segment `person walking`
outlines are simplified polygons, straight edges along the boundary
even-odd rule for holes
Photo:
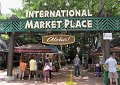
[[[74,77],[79,77],[80,75],[80,61],[81,63],[79,56],[77,54],[76,57],[75,56],[73,63],[74,61]]]
[[[110,53],[110,55],[109,60],[108,58],[105,62],[105,65],[108,65],[108,71],[109,69],[108,77],[110,80],[110,85],[112,85],[112,80],[114,77],[116,84],[117,85],[118,85],[118,74],[116,68],[117,62],[114,58],[112,53]]]

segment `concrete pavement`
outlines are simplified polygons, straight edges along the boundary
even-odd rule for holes
[[[72,70],[70,70],[66,67],[65,67],[60,70],[58,71],[60,72],[53,72],[52,74],[52,78],[49,83],[44,83],[43,81],[38,83],[39,82],[37,82],[33,80],[21,80],[7,81],[5,79],[6,74],[6,70],[1,70],[0,73],[0,85],[69,85],[67,84],[66,83],[66,82],[70,82],[70,80],[76,84],[74,85],[104,85],[104,83],[102,77],[95,77],[95,74],[91,72],[87,72],[86,70],[82,70],[81,75],[81,77],[77,78],[72,77],[72,78],[71,80],[70,78],[70,74]],[[74,84],[69,84],[72,85]]]

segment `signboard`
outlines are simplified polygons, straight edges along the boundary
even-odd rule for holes
[[[65,29],[70,32],[70,31],[74,32],[87,31],[118,31],[119,33],[120,29],[120,17],[92,17],[92,14],[88,8],[88,10],[82,9],[80,10],[48,10],[50,11],[46,10],[30,11],[25,11],[27,12],[23,14],[26,14],[26,19],[14,19],[12,20],[8,19],[4,20],[0,20],[0,31],[1,33],[10,32],[42,32],[42,33],[48,31],[46,30],[57,31],[57,32],[62,30]]]
[[[54,28],[62,28],[60,27],[64,26],[64,28],[92,28],[92,21],[91,19],[85,20],[87,19],[81,20],[77,19],[73,20],[69,19],[65,19],[68,17],[85,17],[92,16],[92,13],[91,15],[90,10],[86,10],[82,9],[84,10],[54,10],[46,11],[48,10],[44,11],[43,10],[39,11],[26,11],[26,18],[59,18],[57,17],[61,18],[65,17],[64,18],[63,20],[57,20],[59,19],[55,20],[50,19],[46,20],[42,19],[43,20],[33,20],[31,19],[27,20],[25,27],[25,29],[40,29],[44,28],[42,29],[51,28],[49,29]]]
[[[103,33],[103,39],[106,40],[111,40],[112,38],[112,33]]]
[[[70,35],[46,35],[48,36],[43,36],[42,39],[42,43],[46,44],[57,45],[61,45],[70,44],[75,42],[75,37]]]

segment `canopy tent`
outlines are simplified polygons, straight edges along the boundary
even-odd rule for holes
[[[53,51],[51,49],[43,45],[39,44],[27,44],[29,45],[24,45],[19,47],[15,47],[15,50],[14,51],[19,53],[23,52],[21,53],[29,53],[27,52],[32,53],[51,53]]]

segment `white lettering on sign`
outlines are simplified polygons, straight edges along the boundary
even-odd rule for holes
[[[84,10],[57,10],[43,11],[44,10],[38,11],[26,11],[26,18],[33,18],[46,17],[75,17],[88,16],[92,16],[92,15],[89,10],[82,9]]]
[[[70,37],[66,38],[60,37],[61,38],[55,37],[49,37],[47,40],[48,44],[50,42],[65,42],[69,41]]]
[[[25,27],[26,28],[35,28],[33,29],[40,28],[60,28],[62,26],[60,26],[62,22],[63,21],[37,21],[33,22],[32,20],[30,21],[27,20]]]
[[[42,43],[56,45],[61,45],[70,44],[75,42],[75,37],[70,35],[46,35],[48,36],[43,36],[42,39]]]
[[[38,28],[36,29],[43,28],[60,28],[63,21],[37,21],[33,22],[31,19],[31,21],[27,21],[25,27],[26,28],[30,28],[35,29]],[[88,28],[92,28],[92,20],[76,20],[76,21],[65,19],[64,23],[64,27],[67,28],[82,28],[80,27]]]
[[[79,21],[81,20],[76,20],[76,22],[71,20],[65,19],[65,28],[68,28],[70,26],[72,28],[81,28],[82,27],[87,28],[91,28],[92,26],[92,20],[85,20]]]
[[[82,10],[57,10],[43,11],[44,10],[38,11],[26,11],[26,18],[45,18],[45,21],[44,19],[36,20],[30,20],[30,19],[26,21],[25,28],[26,29],[33,29],[48,28],[52,28],[50,29],[55,28],[92,28],[92,20],[88,19],[84,18],[86,19],[80,19],[83,15],[83,17],[88,16],[92,16],[92,13],[91,15],[90,10],[86,10],[84,9]],[[65,17],[81,17],[76,19],[77,18],[70,19],[72,18],[68,19],[68,18],[66,19]],[[55,20],[52,18],[50,20],[50,16],[51,17],[56,17],[56,20]],[[60,21],[58,17],[63,17]],[[46,19],[46,17],[49,18],[49,19]]]

